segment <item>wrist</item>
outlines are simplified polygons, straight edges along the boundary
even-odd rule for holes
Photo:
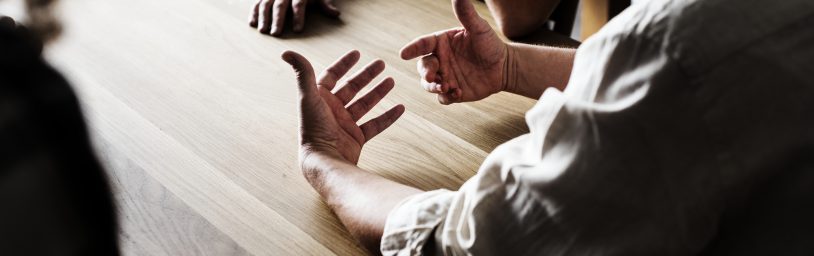
[[[506,44],[505,56],[504,61],[502,76],[502,80],[501,91],[513,93],[517,93],[517,67],[518,69],[517,60],[517,51],[516,47],[512,44]]]
[[[338,152],[329,148],[325,148],[318,146],[305,144],[300,146],[299,153],[299,162],[300,168],[307,181],[316,188],[321,183],[325,173],[330,171],[335,168],[336,163],[343,161],[345,161]]]
[[[340,154],[336,153],[321,151],[313,151],[303,150],[304,146],[300,150],[300,163],[303,175],[311,186],[323,199],[332,209],[336,210],[343,205],[343,199],[347,193],[343,192],[344,188],[348,183],[349,178],[356,177],[361,173],[358,167],[344,159]]]

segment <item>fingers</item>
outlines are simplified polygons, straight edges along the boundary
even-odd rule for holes
[[[351,115],[354,122],[358,121],[360,119],[374,107],[382,99],[393,89],[395,84],[393,78],[388,78],[384,80],[372,90],[352,103],[347,109]]]
[[[453,0],[454,10],[456,16],[466,30],[470,32],[477,33],[488,32],[490,29],[488,23],[479,16],[472,3],[471,0]]]
[[[320,3],[323,12],[327,15],[333,17],[337,17],[341,14],[339,10],[335,5],[333,0],[321,0]]]
[[[449,91],[445,93],[441,93],[437,95],[437,99],[440,104],[445,105],[449,105],[453,103],[460,102],[460,99],[462,95],[462,91],[459,89],[450,89]]]
[[[293,20],[294,23],[293,28],[294,32],[302,32],[305,22],[306,10],[307,4],[307,0],[292,0],[292,9],[294,17]]]
[[[436,81],[436,75],[440,67],[440,63],[436,55],[428,55],[421,58],[421,59],[417,64],[417,68],[421,76],[425,81],[432,82]]]
[[[258,31],[264,34],[268,34],[271,29],[271,25],[272,21],[271,19],[272,9],[272,5],[276,2],[273,0],[261,0],[258,4],[259,11],[258,26]]]
[[[334,93],[341,102],[346,105],[350,100],[354,98],[357,93],[368,84],[377,76],[382,73],[385,68],[385,63],[381,60],[375,60],[369,64],[362,70],[357,73]]]
[[[249,18],[249,25],[256,28],[258,25],[258,20],[260,8],[259,8],[262,1],[259,1],[254,5],[252,13]]]
[[[439,82],[429,82],[422,80],[421,79],[420,84],[427,92],[439,94],[444,93],[448,90],[448,86],[446,86]]]
[[[370,141],[374,137],[386,129],[396,121],[405,111],[404,105],[397,105],[383,114],[371,120],[360,126],[360,130],[361,129],[365,137],[365,141]]]
[[[282,34],[286,15],[288,6],[289,6],[290,0],[274,0],[273,9],[272,7],[273,16],[271,19],[270,34],[274,36],[278,36]]]
[[[339,59],[335,62],[328,68],[321,73],[318,80],[318,84],[323,87],[330,91],[334,88],[339,79],[340,79],[359,61],[360,57],[360,53],[356,50],[352,50]]]
[[[305,23],[306,12],[308,0],[259,0],[255,5],[252,13],[249,18],[249,26],[258,28],[259,33],[269,34],[276,36],[281,35],[284,29],[284,25],[289,5],[291,6],[293,17],[293,31],[298,32],[303,31]],[[317,0],[323,12],[327,15],[333,17],[338,17],[340,12],[332,0]]]
[[[316,97],[318,96],[313,68],[309,61],[298,53],[291,51],[285,51],[282,55],[282,59],[292,66],[296,73],[298,81],[298,85],[301,97],[301,100]]]
[[[442,82],[441,75],[439,74],[440,64],[438,58],[434,55],[428,55],[421,58],[421,59],[417,64],[417,68],[421,77],[420,82],[423,88],[427,91],[433,93],[443,93],[447,91],[447,86],[444,86]]]
[[[405,60],[409,60],[417,57],[433,53],[435,50],[438,42],[437,33],[433,33],[435,34],[426,35],[419,38],[409,43],[401,49],[400,54],[401,58]]]

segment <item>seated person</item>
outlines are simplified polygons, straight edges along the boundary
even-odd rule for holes
[[[118,255],[117,222],[110,188],[102,168],[93,153],[78,102],[71,88],[61,75],[47,64],[41,56],[42,41],[55,37],[58,27],[51,17],[48,8],[53,1],[29,0],[28,5],[31,20],[29,28],[22,27],[9,17],[0,17],[0,111],[0,206],[0,255]]]
[[[353,235],[370,251],[391,255],[811,255],[814,250],[814,139],[814,75],[814,32],[814,2],[806,0],[775,2],[758,0],[638,1],[576,50],[505,43],[475,11],[469,0],[453,0],[455,13],[463,27],[437,32],[413,41],[400,51],[403,59],[419,58],[420,83],[443,104],[476,101],[502,91],[540,100],[525,116],[531,132],[499,146],[487,157],[477,174],[456,190],[422,191],[384,178],[356,167],[363,145],[404,112],[399,106],[378,119],[384,122],[357,126],[354,122],[387,92],[388,84],[344,108],[357,92],[360,82],[335,86],[336,82],[359,58],[353,51],[317,77],[307,59],[291,51],[282,56],[297,71],[300,93],[300,157],[302,172]]]

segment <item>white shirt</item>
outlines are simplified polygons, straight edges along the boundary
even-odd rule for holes
[[[531,132],[500,145],[485,161],[477,174],[456,191],[436,190],[405,199],[389,214],[381,244],[384,255],[442,254],[447,255],[681,255],[693,254],[734,255],[811,255],[814,250],[814,0],[704,0],[692,1],[650,0],[632,5],[578,49],[570,81],[564,92],[549,88],[525,117]],[[421,251],[428,241],[434,242],[434,251]]]

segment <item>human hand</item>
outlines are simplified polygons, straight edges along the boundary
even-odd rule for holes
[[[13,18],[6,16],[0,15],[0,33],[10,33],[19,40],[11,40],[14,41],[19,42],[26,46],[27,49],[31,49],[34,54],[40,55],[43,49],[43,42],[39,38],[29,31],[26,27],[21,24],[16,22]],[[6,49],[14,52],[10,53],[16,55],[24,53],[19,51],[19,49]],[[9,57],[5,59],[14,59],[9,56]],[[24,51],[25,53],[29,53],[28,51]]]
[[[294,15],[293,20],[294,24],[292,29],[296,32],[300,32],[304,29],[306,9],[309,3],[316,3],[324,13],[331,17],[338,17],[341,13],[331,0],[258,0],[254,7],[249,23],[251,27],[257,28],[260,33],[278,36],[282,34],[286,15],[290,6]]]
[[[358,72],[340,86],[334,87],[337,83],[358,61],[360,57],[359,52],[354,50],[345,55],[324,71],[317,81],[312,67],[307,59],[295,52],[287,51],[283,53],[282,58],[293,67],[297,74],[299,87],[300,147],[300,160],[304,170],[309,163],[304,163],[310,154],[319,153],[341,158],[353,164],[357,163],[364,144],[393,124],[406,110],[403,105],[397,105],[381,115],[361,125],[357,125],[358,121],[378,103],[394,86],[394,79],[386,78],[368,93],[351,102],[357,93],[383,71],[385,67],[384,62],[380,60],[374,61]]]
[[[438,101],[445,105],[453,103],[479,100],[506,89],[507,83],[508,54],[509,46],[501,40],[489,24],[478,15],[470,0],[453,0],[455,13],[464,28],[457,28],[438,32],[418,38],[405,46],[401,51],[401,57],[406,60],[422,56],[418,63],[418,68],[421,78],[421,83],[425,90],[438,94]]]

